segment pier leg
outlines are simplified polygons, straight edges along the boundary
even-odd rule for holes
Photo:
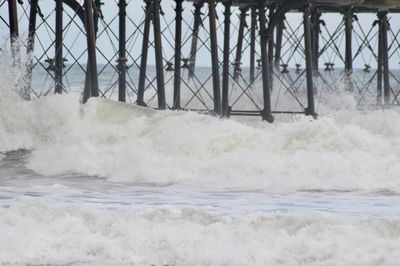
[[[265,7],[261,2],[258,7],[259,13],[260,34],[261,40],[260,44],[261,52],[262,75],[263,93],[264,108],[261,112],[262,119],[270,123],[272,123],[274,119],[272,115],[270,93],[271,91],[269,79],[269,63],[267,51],[267,44],[269,40],[269,36],[267,36],[266,23]]]
[[[351,77],[353,70],[353,65],[352,44],[352,36],[353,24],[352,26],[353,20],[353,13],[352,8],[348,8],[345,13],[344,15],[345,27],[345,59],[345,70],[346,82],[349,90],[351,91],[353,90],[353,86],[352,82]]]
[[[250,83],[253,82],[255,75],[255,40],[256,36],[257,20],[256,7],[252,7],[251,10],[251,18],[250,37]]]
[[[86,32],[88,52],[88,74],[87,78],[88,86],[87,90],[84,93],[84,97],[83,102],[86,102],[88,100],[87,96],[92,97],[99,97],[99,89],[97,71],[96,48],[96,38],[94,22],[94,18],[93,5],[92,0],[85,0],[85,16]]]
[[[56,0],[55,15],[56,24],[55,29],[55,93],[61,94],[63,89],[63,67],[64,63],[63,56],[63,0]]]
[[[102,0],[94,0],[94,10],[95,8],[94,17],[94,21],[96,36],[97,38],[98,28],[99,17],[101,9],[101,5],[103,5],[104,4],[100,1]],[[125,1],[126,3],[126,0]]]
[[[175,0],[176,4],[176,8],[175,10],[176,14],[175,25],[175,55],[174,82],[174,88],[173,105],[173,109],[180,109],[181,107],[181,52],[182,44],[181,46],[182,38],[182,13],[183,9],[182,8],[182,4],[183,0]]]
[[[17,4],[16,0],[8,0],[9,21],[10,39],[11,45],[11,49],[13,56],[13,60],[17,59],[16,58],[16,54],[18,53],[18,49],[19,49],[17,45],[15,45],[17,40],[18,40],[19,34],[18,20],[17,9]]]
[[[312,50],[313,66],[314,74],[318,73],[319,69],[319,49],[320,29],[320,21],[321,13],[319,9],[318,8],[314,8],[311,14],[311,28],[312,28],[311,32]]]
[[[166,108],[165,95],[164,72],[163,62],[162,45],[161,35],[160,16],[160,4],[159,0],[153,0],[153,23],[154,29],[155,51],[156,68],[157,82],[157,87],[158,105],[158,109],[164,110]]]
[[[145,0],[146,5],[145,10],[145,18],[143,36],[142,44],[141,57],[140,69],[139,78],[138,89],[137,104],[145,107],[144,96],[145,85],[146,75],[147,62],[148,50],[148,45],[149,39],[150,25],[152,18],[152,6],[151,4],[152,0]]]
[[[386,11],[378,13],[378,15],[380,20],[381,38],[381,42],[380,42],[382,46],[381,51],[382,60],[383,74],[383,83],[384,97],[384,101],[385,105],[389,104],[390,100],[390,76],[389,67],[388,46],[388,37],[387,35],[389,28],[388,20]]]
[[[126,75],[127,67],[126,62],[127,64],[126,51],[126,7],[127,5],[126,0],[121,0],[118,2],[119,10],[119,57],[117,61],[118,63],[119,85],[118,96],[118,100],[122,102],[126,102]]]
[[[305,111],[306,115],[316,116],[315,110],[314,99],[314,95],[313,72],[313,62],[312,55],[311,38],[311,34],[310,11],[310,6],[307,6],[304,11],[303,15],[304,31],[304,43],[305,51],[306,67],[307,89],[307,97],[308,105]]]
[[[230,63],[229,65],[230,42],[230,35],[231,13],[231,9],[232,1],[226,1],[222,3],[225,5],[224,18],[225,16],[224,25],[224,33],[223,66],[222,89],[222,115],[228,117],[230,112],[229,107],[229,69]]]
[[[210,38],[211,53],[212,71],[213,89],[214,105],[214,112],[217,114],[221,114],[221,107],[220,84],[219,70],[218,49],[216,23],[216,15],[215,4],[213,0],[208,0],[209,10],[209,16]]]
[[[274,57],[274,36],[275,28],[272,34],[269,39],[268,44],[268,58],[269,74],[269,78],[271,92],[273,89],[273,75]],[[271,21],[274,15],[275,9],[275,7],[273,6],[269,6],[268,8],[269,12],[268,17],[269,15],[269,20]]]
[[[378,44],[378,53],[377,72],[377,103],[378,105],[382,104],[382,89],[383,71],[383,56],[382,47],[383,49],[382,40],[382,31],[381,22],[378,14],[379,23]]]
[[[189,66],[188,77],[190,79],[192,79],[194,75],[196,59],[197,48],[198,38],[199,28],[201,24],[202,21],[201,16],[201,9],[203,6],[203,2],[198,2],[193,4],[195,8],[194,13],[194,23],[193,28],[191,45],[190,58],[189,62],[190,62]]]
[[[240,10],[240,18],[238,34],[238,39],[237,43],[235,60],[234,65],[234,80],[237,80],[241,71],[241,65],[240,67],[242,54],[243,41],[244,33],[244,29],[246,25],[246,20],[247,12],[248,8],[245,8],[241,7]]]
[[[285,26],[284,24],[285,18],[284,16],[278,23],[276,27],[276,37],[275,56],[274,63],[275,67],[279,69],[281,57],[282,41],[283,37],[283,33]]]
[[[28,31],[27,53],[29,60],[27,67],[27,83],[24,94],[24,99],[26,100],[30,100],[30,96],[32,88],[32,77],[33,59],[33,55],[35,40],[36,26],[37,16],[38,0],[31,0]]]
[[[345,37],[346,41],[345,46],[346,44],[345,57],[345,72],[347,73],[351,73],[353,69],[352,47],[352,31],[353,13],[351,9],[352,8],[348,8],[345,13],[344,15],[345,27]]]
[[[97,40],[98,26],[99,16],[102,3],[100,0],[94,0],[94,15],[93,13],[94,19],[95,35]],[[86,102],[87,100],[90,96],[90,86],[89,79],[90,79],[89,75],[90,71],[89,68],[89,64],[87,64],[86,67],[86,72],[84,89],[84,93],[83,102]]]

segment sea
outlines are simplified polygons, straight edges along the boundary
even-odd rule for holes
[[[224,119],[194,112],[174,111],[157,111],[105,99],[91,99],[83,106],[80,92],[42,97],[28,101],[22,100],[18,92],[26,85],[20,78],[22,72],[13,68],[3,57],[0,63],[0,265],[114,265],[173,266],[340,265],[400,265],[400,111],[396,108],[359,108],[357,100],[349,92],[327,94],[321,103],[317,120],[303,115],[276,116],[272,125],[257,118],[235,117]]]

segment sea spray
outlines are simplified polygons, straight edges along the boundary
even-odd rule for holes
[[[317,120],[303,116],[295,116],[286,121],[277,120],[272,125],[256,120],[242,122],[203,115],[192,112],[166,111],[161,112],[102,99],[92,99],[85,105],[80,104],[80,94],[54,95],[30,101],[22,101],[17,92],[25,85],[13,73],[23,76],[24,70],[16,71],[2,63],[0,110],[0,152],[22,149],[32,150],[25,166],[41,175],[54,176],[67,174],[97,176],[114,182],[149,183],[157,185],[173,185],[177,187],[195,187],[199,189],[327,189],[400,189],[399,173],[400,145],[400,113],[396,110],[372,110],[356,111],[355,102],[347,91],[342,98],[339,93],[323,94],[321,112]]]
[[[139,183],[147,182],[161,185],[172,184],[207,189],[267,189],[288,187],[298,189],[377,189],[390,188],[398,191],[400,183],[397,177],[400,166],[397,162],[400,156],[398,135],[383,134],[368,123],[362,123],[364,117],[369,115],[377,117],[388,115],[387,111],[354,112],[351,118],[359,124],[350,123],[338,114],[313,120],[306,117],[298,117],[290,122],[279,122],[272,125],[259,122],[245,125],[234,120],[224,120],[199,114],[167,111],[163,112],[145,111],[141,108],[103,100],[92,99],[83,109],[83,114],[63,112],[57,112],[58,118],[48,125],[51,137],[33,150],[30,160],[27,166],[38,173],[45,175],[80,174],[104,177],[111,181]],[[55,99],[46,99],[47,107],[59,110],[63,101],[69,102],[68,97],[58,97],[58,102],[52,105]],[[381,124],[382,129],[392,127],[392,119],[382,119]],[[397,112],[391,111],[390,115],[400,118]]]

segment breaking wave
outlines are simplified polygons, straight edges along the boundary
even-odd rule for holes
[[[322,116],[316,121],[300,115],[289,122],[278,122],[272,125],[256,121],[244,123],[233,120],[221,120],[217,118],[188,112],[184,113],[169,111],[159,112],[99,99],[93,99],[85,106],[80,106],[78,96],[53,96],[32,102],[8,100],[0,104],[0,152],[18,149],[32,149],[27,167],[42,175],[78,174],[104,177],[111,181],[138,182],[195,186],[201,188],[261,189],[265,188],[286,187],[301,189],[378,189],[385,188],[398,189],[400,185],[398,174],[400,170],[400,116],[398,112],[387,110],[362,112],[345,110]]]
[[[21,80],[21,70],[6,67],[0,63],[2,73],[0,77],[0,153],[20,149],[32,150],[26,166],[41,175],[52,176],[68,174],[98,176],[113,181],[195,187],[201,189],[271,189],[282,188],[305,189],[400,189],[400,169],[400,113],[395,110],[356,111],[354,98],[347,94],[340,96],[330,95],[321,106],[320,117],[316,121],[300,115],[285,121],[278,121],[271,125],[258,120],[238,121],[234,119],[226,120],[190,112],[164,111],[160,112],[100,99],[91,99],[85,106],[79,103],[79,94],[47,96],[39,100],[21,101],[18,93],[24,84]],[[340,110],[339,105],[347,107]]]

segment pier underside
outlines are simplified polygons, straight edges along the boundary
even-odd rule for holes
[[[0,0],[0,31],[2,38],[1,54],[9,51],[15,65],[22,61],[26,67],[25,87],[20,94],[27,100],[38,98],[55,93],[80,92],[84,103],[91,97],[102,97],[158,109],[192,110],[228,117],[232,115],[260,116],[264,120],[272,122],[275,114],[284,113],[317,116],[323,94],[352,93],[360,106],[385,106],[400,105],[400,1],[258,1],[254,0],[234,1],[187,1],[129,0],[95,1],[81,0],[30,1]]]

